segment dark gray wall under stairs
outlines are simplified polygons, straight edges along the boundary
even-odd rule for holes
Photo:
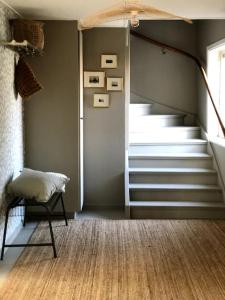
[[[84,206],[124,206],[124,169],[125,159],[124,155],[125,151],[125,91],[119,92],[107,92],[105,88],[100,88],[96,89],[90,88],[84,88],[84,184],[85,188],[84,193]],[[84,31],[83,35],[84,61],[84,70],[89,71],[105,71],[107,77],[121,77],[125,78],[125,56],[127,43],[126,29],[120,28],[97,28]],[[118,68],[109,70],[102,69],[100,64],[101,54],[118,54]],[[110,93],[110,108],[93,108],[93,97],[94,93]]]

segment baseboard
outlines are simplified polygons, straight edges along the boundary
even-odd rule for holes
[[[124,205],[84,205],[83,210],[113,210],[124,209]]]
[[[225,219],[225,212],[224,210],[202,209],[204,208],[198,209],[180,209],[182,208],[176,209],[167,209],[161,210],[163,209],[145,208],[139,208],[135,207],[137,208],[132,208],[130,209],[130,213],[131,219],[214,219]]]

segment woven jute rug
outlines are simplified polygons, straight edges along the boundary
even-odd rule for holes
[[[70,222],[68,227],[64,226],[63,222],[54,222],[54,231],[56,239],[58,258],[54,260],[51,247],[26,248],[9,274],[1,287],[0,300],[71,299],[93,300],[118,299],[152,299],[156,300],[167,299],[209,299],[218,300],[225,299],[225,222],[181,220],[174,221],[162,220],[79,220]],[[41,223],[31,238],[32,242],[49,240],[49,230],[47,224]]]

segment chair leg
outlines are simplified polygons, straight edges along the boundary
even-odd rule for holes
[[[10,208],[7,208],[5,220],[4,230],[3,237],[2,247],[1,254],[1,260],[3,260],[4,256],[4,254],[5,244],[7,231],[8,219]]]
[[[61,197],[61,202],[62,206],[63,214],[66,226],[68,226],[68,223],[66,215],[64,203],[63,199],[63,195],[61,193],[60,199]]]
[[[57,258],[57,256],[55,244],[54,236],[51,222],[50,217],[48,221],[49,225],[51,238],[53,250],[54,258]]]
[[[51,213],[48,207],[43,204],[42,206],[46,209],[48,216],[48,220],[50,232],[52,244],[53,250],[54,258],[57,258],[57,256],[54,237],[52,226],[51,219]]]
[[[23,226],[24,228],[26,224],[26,220],[27,210],[26,205],[24,208],[24,217],[23,222]]]

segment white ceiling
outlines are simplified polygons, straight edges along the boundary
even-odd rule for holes
[[[47,20],[78,20],[87,16],[99,10],[103,9],[122,1],[112,0],[4,0],[1,2],[5,2],[13,8],[24,17]],[[141,2],[164,10],[168,10],[168,11],[178,15],[193,19],[210,19],[214,18],[218,19],[225,18],[225,0],[144,0]]]

